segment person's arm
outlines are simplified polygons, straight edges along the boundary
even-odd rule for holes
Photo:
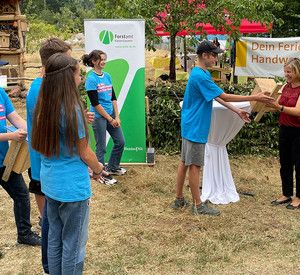
[[[266,104],[266,107],[269,107],[268,112],[277,112],[278,110],[273,107],[273,103],[272,101],[269,105],[269,103]],[[277,104],[279,102],[281,95],[280,95],[276,101],[276,102],[274,102],[275,104],[277,102]]]
[[[98,101],[98,95],[96,90],[88,90],[87,93],[89,97],[91,104],[98,113],[103,117],[114,127],[115,127],[116,122],[105,110]]]
[[[115,119],[114,119],[116,123],[112,126],[115,128],[120,127],[121,121],[120,121],[118,109],[117,102],[115,99],[114,101],[112,101],[114,111],[115,117]]]
[[[287,114],[295,116],[300,116],[300,96],[298,99],[295,107],[289,107],[282,105],[279,104],[279,99],[275,102],[269,103],[265,105],[268,107],[272,107],[270,108],[277,110],[275,111],[280,111],[286,114]]]
[[[89,145],[87,138],[86,137],[79,140],[77,143],[77,147],[79,152],[80,157],[84,163],[86,163],[93,171],[94,172],[93,177],[95,180],[100,179],[103,171],[103,165],[100,163],[99,163],[97,158],[95,154]]]
[[[251,123],[251,121],[249,117],[252,114],[242,109],[240,109],[228,102],[223,101],[221,98],[218,97],[214,99],[227,108],[238,114],[242,120],[246,123]]]
[[[273,98],[266,95],[267,94],[269,94],[269,92],[265,91],[266,92],[261,92],[257,94],[253,95],[244,96],[242,95],[228,94],[224,92],[219,95],[219,98],[226,102],[234,102],[253,101],[258,101],[264,103],[274,102],[274,100]]]
[[[85,113],[87,120],[88,123],[91,124],[93,123],[95,115],[95,113],[91,112],[90,113],[88,108],[86,108]]]
[[[15,141],[23,141],[26,139],[27,135],[27,124],[25,120],[18,115],[16,111],[14,111],[7,115],[7,119],[17,128],[19,129],[14,132],[2,133],[0,135],[0,141],[14,140]]]
[[[23,141],[25,140],[27,136],[27,132],[22,129],[19,129],[14,132],[2,133],[0,133],[0,141],[6,141],[10,140],[19,141]]]
[[[11,112],[8,116],[7,114],[7,118],[10,122],[11,123],[17,128],[20,129],[24,129],[22,130],[27,131],[27,124],[25,120],[20,116],[19,115],[16,111]]]

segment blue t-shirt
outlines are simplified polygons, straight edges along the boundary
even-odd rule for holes
[[[109,74],[105,72],[103,72],[103,76],[101,76],[97,75],[93,70],[88,76],[85,83],[85,87],[87,91],[93,90],[97,90],[98,96],[98,101],[99,103],[110,116],[113,112],[113,107],[111,99],[112,97],[112,83],[111,78]],[[102,117],[95,109],[92,105],[90,109],[90,111],[95,113],[95,117]]]
[[[26,99],[27,122],[28,139],[31,168],[31,177],[35,180],[40,181],[41,157],[40,153],[34,151],[31,147],[31,135],[33,116],[41,84],[43,78],[39,77],[38,76],[32,83],[28,91]]]
[[[41,171],[40,176],[41,180],[42,192],[46,195],[55,200],[63,202],[72,202],[87,200],[92,194],[89,174],[87,165],[81,160],[80,156],[76,154],[75,147],[73,157],[70,156],[69,151],[64,142],[64,117],[61,115],[60,128],[60,157],[54,156],[50,158],[44,157],[42,154]],[[79,117],[78,134],[80,140],[86,136],[83,126],[83,122],[79,112],[78,113]]]
[[[7,133],[7,131],[4,127],[7,125],[6,122],[7,115],[8,115],[14,111],[14,108],[5,91],[0,87],[0,133]],[[0,167],[4,167],[3,162],[9,147],[8,142],[9,141],[1,141],[0,144]]]
[[[208,70],[204,71],[200,67],[195,67],[190,74],[185,93],[183,103],[181,114],[181,133],[182,137],[188,140],[199,143],[206,143],[208,138],[209,130],[211,122],[212,104],[212,100],[220,95],[223,91],[212,81],[211,76]]]

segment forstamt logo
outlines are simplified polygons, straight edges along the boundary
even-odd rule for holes
[[[104,31],[101,31],[99,35],[99,39],[102,43],[107,45],[111,43],[113,40],[114,36],[112,32],[107,30],[102,30]]]

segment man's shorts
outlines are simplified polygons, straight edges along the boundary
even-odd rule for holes
[[[200,166],[204,166],[204,165],[205,143],[198,143],[190,141],[184,138],[182,138],[182,142],[181,159],[187,166],[193,165]]]
[[[28,174],[30,179],[29,186],[29,192],[33,193],[38,195],[45,196],[43,192],[41,190],[41,185],[40,181],[39,181],[32,179],[31,174],[31,168],[28,169]]]

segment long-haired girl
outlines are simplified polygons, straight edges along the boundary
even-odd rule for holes
[[[89,199],[91,195],[91,189],[88,166],[94,171],[94,179],[100,179],[103,168],[88,144],[88,131],[86,117],[80,99],[77,87],[81,81],[79,64],[76,60],[64,54],[58,53],[50,57],[45,66],[45,72],[34,113],[31,141],[32,148],[42,154],[41,170],[40,174],[42,189],[47,198],[47,212],[49,221],[48,256],[50,274],[82,274],[86,245],[88,237],[89,213]]]

